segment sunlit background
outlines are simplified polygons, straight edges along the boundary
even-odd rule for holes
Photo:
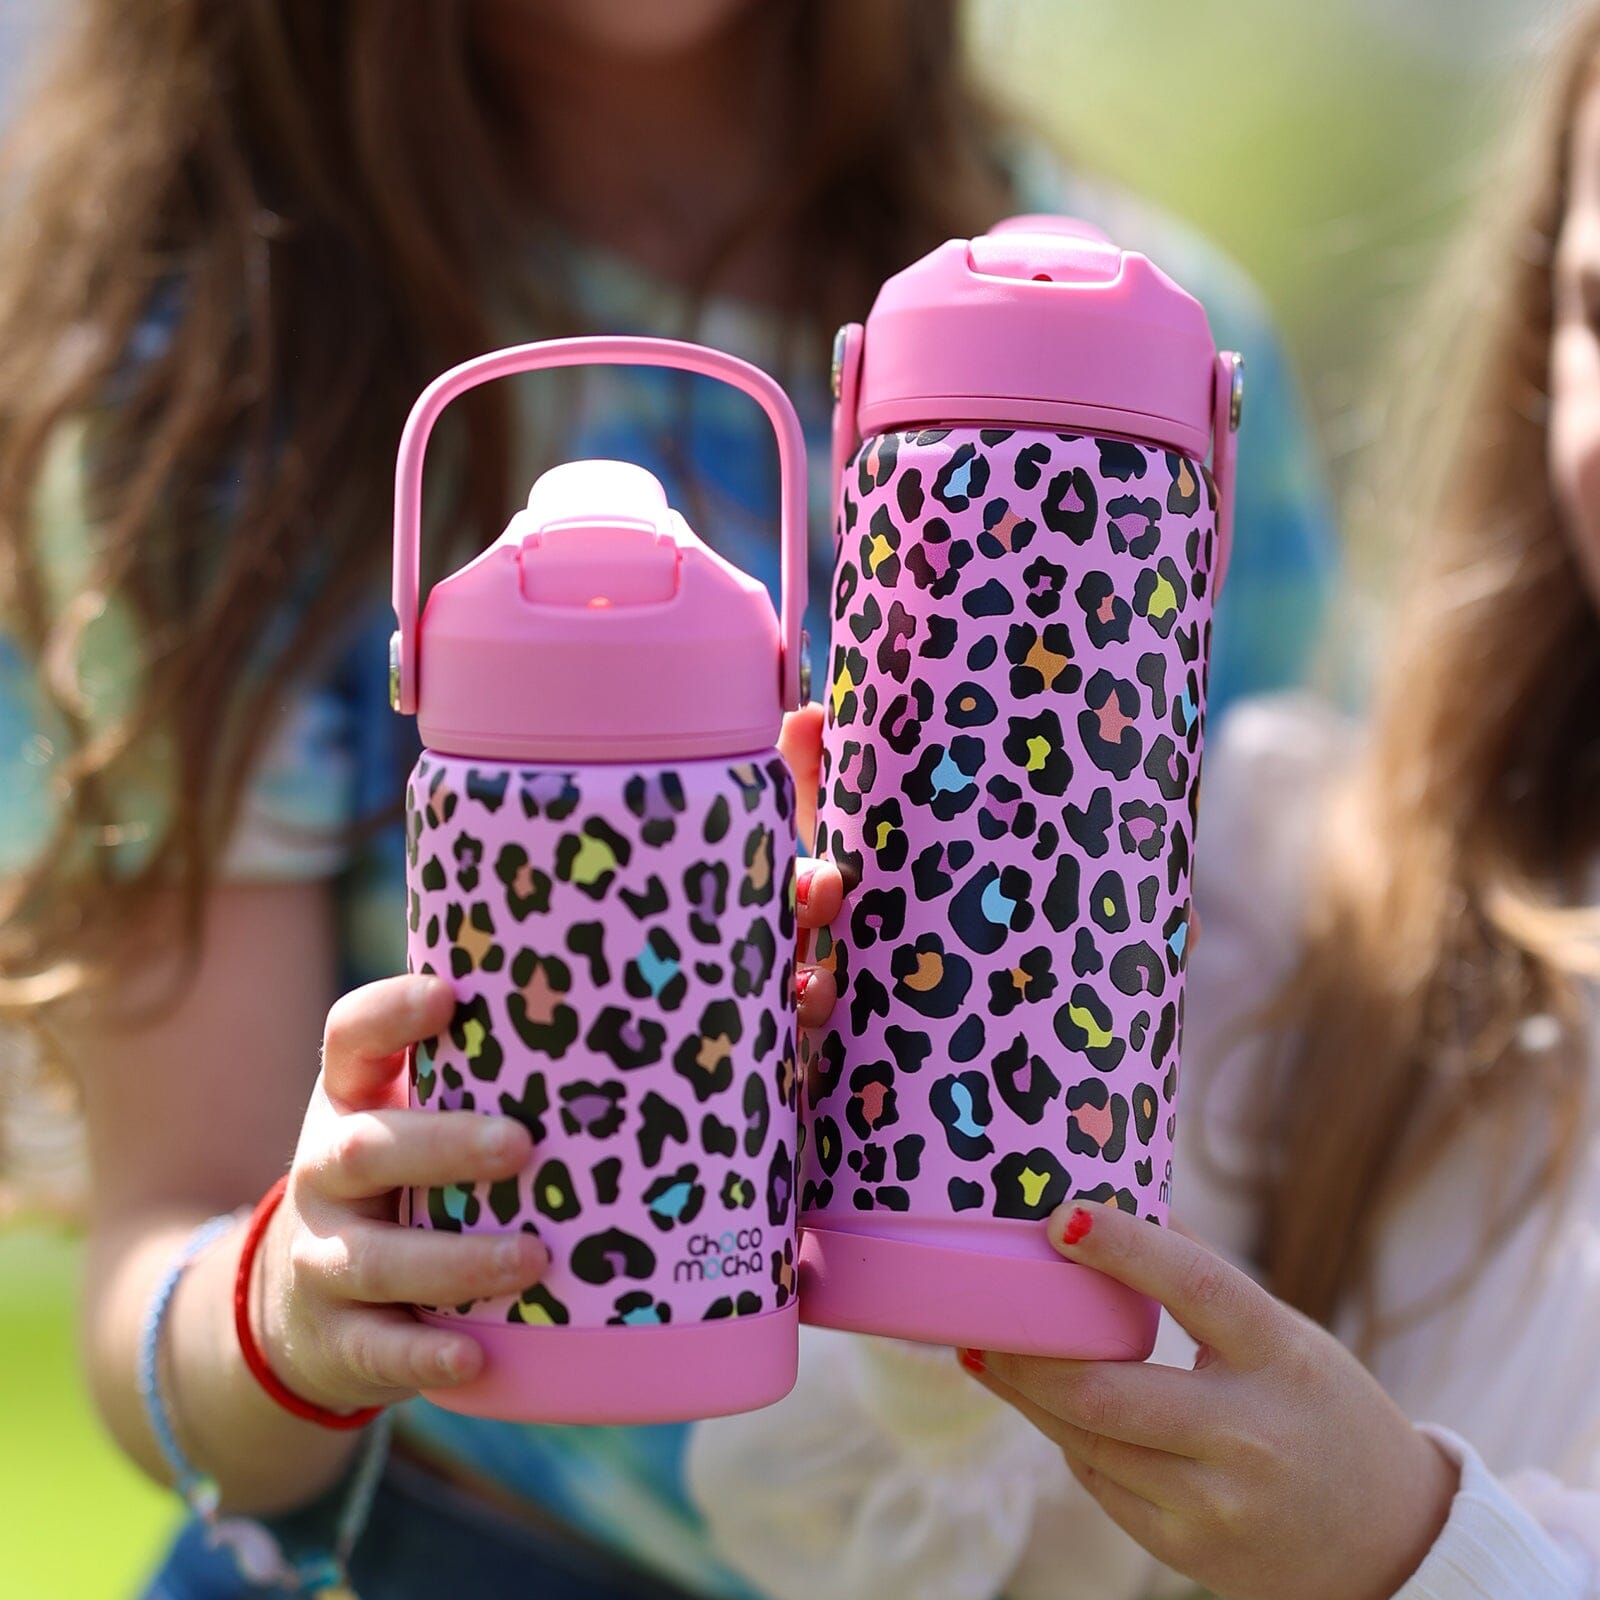
[[[1377,375],[1435,265],[1437,249],[1479,182],[1485,152],[1517,93],[1520,74],[1567,6],[1533,0],[976,0],[971,19],[986,73],[1084,166],[1124,182],[1209,233],[1258,281],[1276,312],[1294,357],[1334,484],[1346,491],[1385,420]],[[0,1593],[24,1600],[118,1600],[131,1592],[172,1522],[171,1501],[140,1479],[99,1437],[75,1378],[71,1302],[79,1252],[58,1230],[14,1226],[0,1235]],[[0,0],[0,121],[15,102],[51,19],[67,12],[72,0]]]

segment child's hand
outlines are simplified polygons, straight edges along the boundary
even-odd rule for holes
[[[406,1309],[410,1302],[443,1306],[521,1290],[537,1282],[549,1260],[545,1246],[529,1234],[455,1234],[402,1227],[393,1219],[395,1189],[486,1181],[516,1174],[530,1158],[533,1143],[526,1129],[512,1119],[473,1112],[406,1110],[405,1049],[445,1028],[455,1005],[451,987],[438,977],[396,977],[368,985],[341,998],[327,1015],[322,1071],[305,1118],[285,1197],[263,1240],[258,1337],[275,1372],[293,1392],[312,1402],[340,1411],[405,1399],[419,1389],[451,1386],[475,1376],[482,1366],[482,1350],[470,1336],[422,1325]]]
[[[1386,1600],[1418,1567],[1446,1521],[1459,1471],[1432,1442],[1413,1428],[1372,1377],[1342,1345],[1200,1244],[1109,1207],[1066,1205],[1050,1218],[1050,1240],[1061,1254],[1158,1299],[1200,1345],[1192,1372],[1144,1364],[1070,1362],[999,1354],[963,1353],[963,1363],[986,1383],[1060,1445],[1075,1477],[1123,1529],[1166,1565],[1234,1600]]]
[[[841,908],[843,888],[839,872],[830,862],[802,860],[797,887],[797,918],[799,930],[796,975],[797,1021],[802,1028],[812,1029],[825,1025],[837,999],[832,972],[807,961],[810,932],[829,925]],[[802,848],[810,849],[814,835],[816,800],[819,780],[823,721],[823,707],[813,703],[785,717],[778,748],[792,769],[796,785],[798,825]]]

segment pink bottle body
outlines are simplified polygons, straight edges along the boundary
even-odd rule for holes
[[[874,436],[849,465],[844,488],[817,847],[851,886],[826,956],[841,991],[832,1026],[815,1045],[804,1174],[808,1319],[955,1344],[1099,1357],[1148,1353],[1154,1309],[1139,1297],[1057,1258],[1040,1223],[1062,1201],[1081,1197],[1166,1221],[1215,539],[1204,469],[1187,458],[1136,443],[1034,430],[956,428]]]
[[[833,969],[840,997],[829,1030],[807,1044],[808,1105],[803,1144],[801,1290],[805,1321],[931,1342],[1079,1358],[1140,1359],[1152,1348],[1159,1308],[1121,1285],[1062,1260],[1047,1243],[1044,1219],[1066,1200],[1115,1205],[1160,1224],[1168,1220],[1196,814],[1213,602],[1227,560],[1238,361],[1215,350],[1202,308],[1147,261],[1070,219],[1021,218],[980,239],[945,244],[885,285],[865,326],[843,330],[837,356],[834,468],[840,484],[817,853],[841,867],[844,908],[817,954]]]
[[[669,1421],[745,1409],[779,1399],[794,1381],[797,1097],[792,1001],[794,806],[792,776],[776,752],[665,765],[613,763],[564,768],[491,762],[427,752],[415,768],[407,791],[408,968],[449,977],[459,1000],[450,1031],[413,1052],[411,1105],[510,1114],[534,1134],[533,1166],[501,1184],[411,1191],[405,1208],[412,1226],[463,1231],[535,1231],[550,1247],[552,1267],[522,1295],[418,1311],[428,1321],[469,1326],[490,1356],[482,1379],[432,1396],[440,1405],[502,1418],[553,1421]]]

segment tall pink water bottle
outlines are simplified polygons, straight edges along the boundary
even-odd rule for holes
[[[1239,358],[1216,350],[1203,308],[1148,260],[1069,218],[1019,217],[979,239],[949,242],[884,284],[866,325],[842,329],[836,352],[836,564],[817,853],[840,866],[848,891],[828,948],[841,998],[808,1066],[809,1114],[802,1168],[802,1304],[806,1321],[953,1345],[1088,1358],[1142,1358],[1153,1344],[1157,1307],[1124,1287],[1060,1259],[1047,1244],[1041,1219],[1074,1196],[1165,1222],[1168,1211],[1195,818],[1213,601],[1226,564],[1241,389]]]
[[[770,1403],[793,1386],[797,1355],[795,1171],[798,1105],[792,1007],[795,816],[792,776],[775,748],[783,711],[798,704],[806,474],[801,427],[780,388],[751,365],[689,344],[641,338],[577,338],[519,347],[471,361],[439,378],[419,399],[404,433],[397,470],[392,685],[396,710],[417,715],[424,749],[407,786],[408,968],[447,976],[458,998],[449,1031],[414,1050],[411,1105],[510,1114],[533,1132],[531,1167],[499,1184],[412,1190],[404,1206],[413,1227],[537,1232],[552,1255],[548,1275],[520,1295],[419,1311],[424,1320],[470,1330],[488,1355],[481,1378],[431,1397],[443,1407],[510,1420],[633,1424],[711,1416]],[[418,625],[418,551],[423,455],[436,418],[459,393],[507,374],[586,364],[666,366],[723,380],[757,399],[777,433],[782,484],[782,625],[763,586],[715,554],[689,529],[648,471],[619,461],[579,461],[545,472],[497,542],[433,588]]]

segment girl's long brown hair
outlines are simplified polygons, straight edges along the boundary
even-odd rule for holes
[[[507,263],[538,260],[538,202],[519,175],[533,169],[514,101],[495,73],[474,0],[80,0],[71,40],[12,139],[0,245],[0,609],[44,674],[65,738],[52,757],[56,842],[16,893],[0,935],[0,996],[22,1011],[83,988],[125,945],[160,887],[180,889],[191,950],[219,847],[288,675],[309,660],[384,568],[393,453],[408,403],[437,371],[499,342],[488,307],[535,293],[550,332],[569,331],[557,284],[508,281]],[[875,283],[942,238],[984,228],[1008,207],[997,120],[967,81],[956,0],[785,0],[753,8],[740,25],[787,28],[795,91],[787,177],[738,231],[707,253],[702,292],[745,235],[777,229],[793,272],[780,306],[822,363],[833,323],[863,313]],[[93,522],[90,569],[67,596],[53,591],[31,515],[46,454],[67,422],[89,427]],[[506,513],[512,422],[506,397],[488,390],[469,405],[453,434],[454,522],[489,538]],[[142,673],[115,721],[93,717],[76,677],[80,638],[109,607],[138,618]],[[117,798],[148,779],[157,742],[162,823],[131,873],[96,845],[127,835]],[[171,336],[146,356],[135,345],[154,316]]]
[[[1484,224],[1468,230],[1438,383],[1418,393],[1418,417],[1399,436],[1414,441],[1369,510],[1377,537],[1410,534],[1416,552],[1394,617],[1369,738],[1334,797],[1322,835],[1304,958],[1267,1019],[1265,1146],[1274,1152],[1262,1195],[1260,1256],[1276,1292],[1323,1323],[1345,1305],[1364,1313],[1366,1339],[1383,1336],[1369,1297],[1376,1246],[1391,1212],[1451,1144],[1470,1131],[1490,1137],[1505,1158],[1479,1198],[1491,1241],[1560,1184],[1572,1161],[1591,1070],[1578,984],[1596,971],[1595,920],[1576,908],[1600,835],[1600,622],[1550,487],[1546,441],[1554,253],[1567,201],[1570,129],[1600,49],[1600,8],[1589,7],[1555,55],[1510,168],[1491,187]]]
[[[517,302],[550,334],[575,331],[557,281],[540,273],[540,210],[525,120],[497,69],[480,0],[77,0],[70,35],[7,145],[0,210],[0,621],[43,670],[55,832],[32,870],[0,898],[0,1024],[22,1022],[45,1044],[55,1005],[104,992],[98,981],[134,947],[174,954],[172,997],[199,947],[207,892],[247,777],[292,679],[325,657],[340,621],[382,588],[394,451],[408,404],[436,372],[501,342],[489,308]],[[957,0],[762,0],[735,25],[781,29],[792,78],[784,175],[753,213],[708,248],[690,303],[700,303],[744,244],[776,238],[790,274],[773,289],[796,349],[823,363],[832,326],[864,312],[877,282],[943,239],[982,230],[1010,208],[1002,123],[968,79]],[[489,389],[468,400],[439,443],[453,502],[440,510],[467,539],[492,537],[508,507],[514,422],[506,395]],[[87,565],[66,584],[37,537],[40,482],[63,438],[82,440],[88,476]],[[137,627],[138,679],[95,703],[79,674],[96,626]],[[25,1059],[0,1035],[0,1111]]]

